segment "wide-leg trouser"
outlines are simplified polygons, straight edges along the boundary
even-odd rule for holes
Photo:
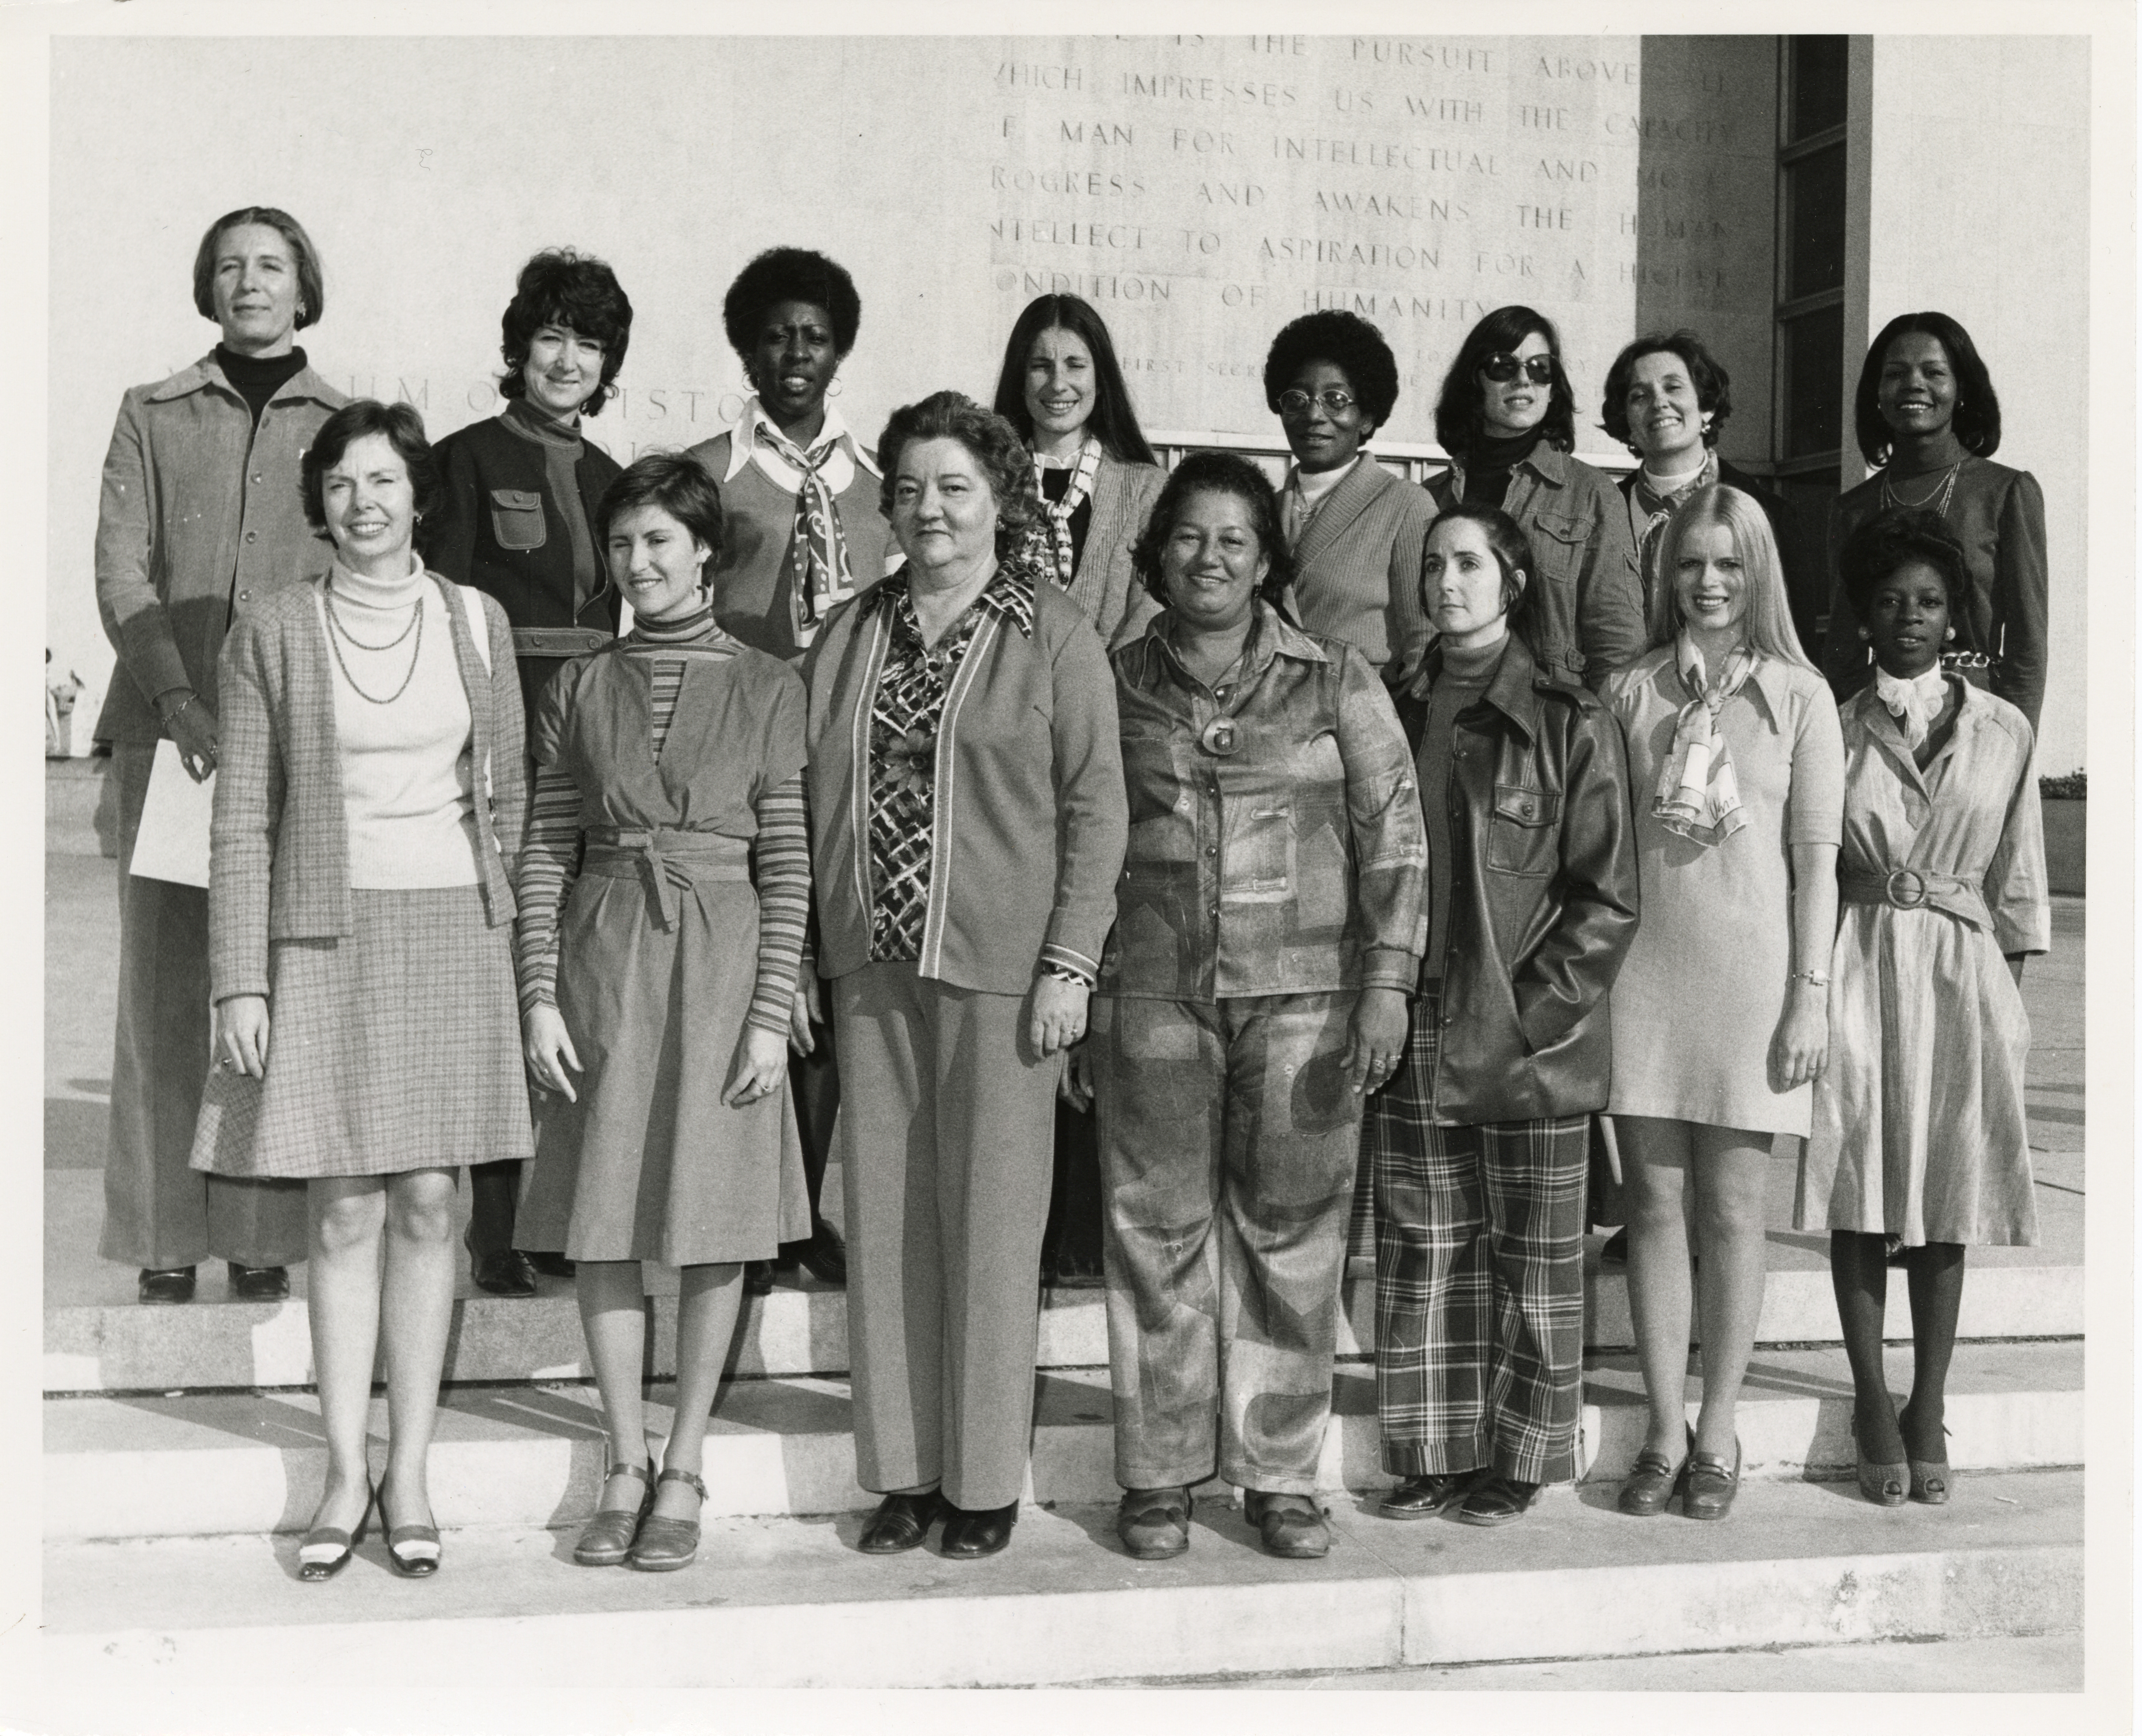
[[[1354,992],[1192,1002],[1097,996],[1091,1022],[1104,1199],[1104,1242],[1118,1481],[1128,1489],[1187,1486],[1218,1471],[1234,1485],[1269,1492],[1312,1494],[1330,1412],[1346,1223],[1357,1157],[1361,1100],[1350,1088],[1344,1066]]]
[[[1433,1001],[1418,1004],[1404,1063],[1370,1114],[1377,1220],[1377,1380],[1384,1468],[1404,1477],[1483,1467],[1526,1482],[1557,1482],[1577,1476],[1583,1330],[1582,1263],[1589,1117],[1585,1115],[1468,1126],[1436,1125],[1430,1109],[1438,1028]]]
[[[832,984],[843,1096],[836,1141],[842,1157],[849,1265],[849,1329],[858,1482],[879,1491],[940,1483],[946,1498],[960,1508],[985,1511],[1018,1501],[1025,1475],[1035,1382],[1039,1248],[1049,1199],[1054,1099],[1063,1059],[1039,1056],[1027,1039],[1031,997],[974,992],[920,978],[913,964],[870,964]]]
[[[306,1189],[304,1181],[213,1176],[190,1169],[190,1161],[210,1049],[208,899],[203,888],[133,877],[128,871],[153,765],[154,744],[116,744],[109,775],[117,780],[120,829],[119,875],[120,960],[101,1257],[143,1269],[185,1268],[213,1256],[249,1265],[286,1265],[304,1260],[307,1249]]]

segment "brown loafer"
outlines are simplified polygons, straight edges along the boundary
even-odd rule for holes
[[[925,1541],[930,1526],[945,1509],[940,1489],[915,1494],[887,1494],[863,1530],[857,1545],[861,1552],[882,1555],[910,1551]]]
[[[1299,1495],[1248,1491],[1245,1494],[1245,1515],[1257,1529],[1264,1548],[1273,1555],[1292,1559],[1318,1559],[1328,1553],[1330,1535],[1323,1511],[1310,1497]]]
[[[1683,1467],[1676,1467],[1662,1452],[1647,1447],[1639,1452],[1628,1476],[1624,1480],[1616,1501],[1619,1511],[1635,1516],[1654,1516],[1664,1511],[1681,1483]],[[1689,1431],[1684,1459],[1693,1449],[1693,1430]]]
[[[1464,1495],[1480,1473],[1470,1471],[1437,1473],[1408,1477],[1379,1500],[1376,1510],[1382,1516],[1404,1521],[1431,1518]]]
[[[1695,1520],[1714,1521],[1726,1517],[1737,1491],[1741,1462],[1741,1449],[1736,1437],[1735,1458],[1730,1467],[1720,1454],[1692,1452],[1683,1470],[1683,1511],[1685,1516]]]
[[[1187,1487],[1128,1491],[1121,1500],[1117,1523],[1118,1535],[1129,1553],[1139,1560],[1160,1560],[1182,1555],[1188,1547],[1192,1498]]]

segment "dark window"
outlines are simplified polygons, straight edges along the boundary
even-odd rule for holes
[[[1784,457],[1789,459],[1835,453],[1840,448],[1842,431],[1843,307],[1833,302],[1782,322],[1784,426]]]
[[[1845,122],[1847,114],[1847,74],[1848,37],[1842,36],[1798,36],[1787,38],[1789,99],[1784,141],[1789,144]]]
[[[1783,170],[1787,250],[1781,299],[1790,301],[1827,290],[1841,289],[1844,280],[1845,146],[1841,141],[1792,161]]]

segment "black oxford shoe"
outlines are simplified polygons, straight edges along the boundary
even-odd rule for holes
[[[517,1250],[507,1249],[471,1256],[471,1279],[477,1288],[490,1294],[509,1298],[532,1298],[536,1293],[534,1274],[527,1257]]]
[[[1016,1519],[1019,1505],[1015,1502],[994,1510],[965,1510],[947,1506],[948,1516],[941,1542],[942,1553],[948,1558],[966,1560],[977,1559],[998,1553],[1006,1546]]]
[[[195,1291],[195,1268],[190,1266],[175,1269],[143,1269],[139,1274],[137,1294],[140,1303],[153,1304],[183,1303],[192,1300]]]
[[[238,1299],[250,1301],[276,1301],[287,1298],[289,1293],[287,1269],[282,1266],[248,1266],[234,1261],[229,1263],[230,1292]]]
[[[1378,1501],[1377,1511],[1383,1516],[1400,1520],[1416,1520],[1434,1516],[1466,1493],[1479,1473],[1468,1471],[1409,1476]]]
[[[940,1491],[934,1489],[920,1494],[887,1494],[865,1526],[857,1544],[861,1552],[881,1555],[904,1552],[925,1542],[931,1523],[945,1510]]]

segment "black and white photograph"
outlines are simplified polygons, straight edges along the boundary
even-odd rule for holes
[[[12,452],[44,594],[42,932],[19,924],[21,1149],[7,1305],[16,1311],[0,1729],[220,1732],[719,1729],[742,1718],[985,1719],[983,1700],[886,1699],[892,1689],[1226,1689],[1193,1717],[1285,1717],[1238,1691],[1451,1692],[1513,1727],[1641,1717],[1650,1694],[1728,1694],[1759,1724],[2122,1717],[2132,1704],[2135,18],[2123,7],[1359,5],[1052,8],[312,7],[113,0],[2,14],[25,383]]]

